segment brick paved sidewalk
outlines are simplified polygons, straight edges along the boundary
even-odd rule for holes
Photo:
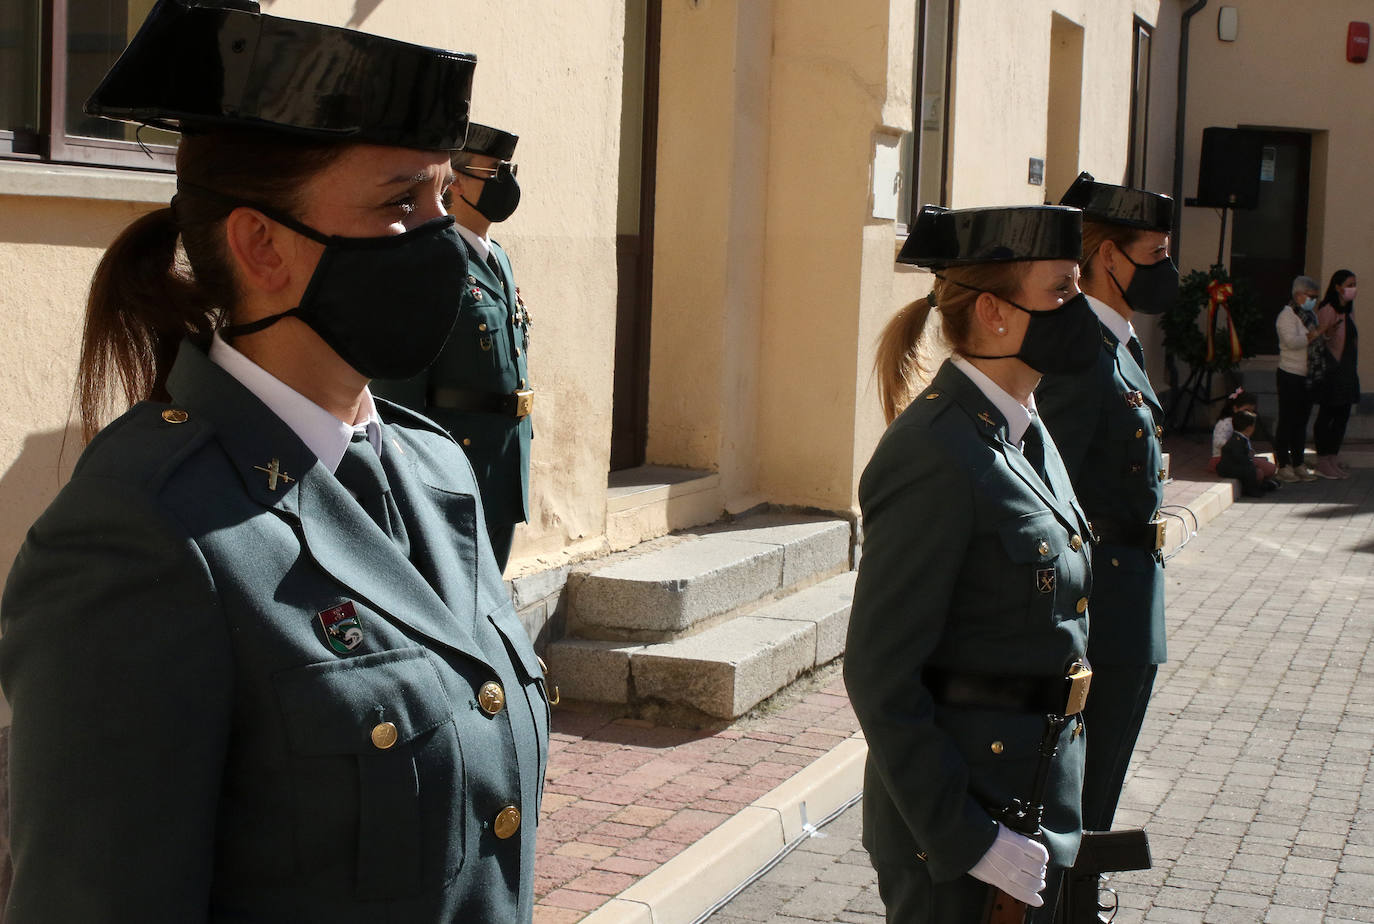
[[[582,704],[567,704],[556,709],[539,838],[536,871],[536,924],[569,924],[584,917],[853,734],[858,728],[836,663],[728,727],[698,731],[656,726],[644,721],[618,718],[613,710]],[[1165,494],[1170,503],[1188,504],[1218,481],[1205,471],[1211,443],[1203,436],[1168,440],[1175,483]]]
[[[722,729],[699,731],[655,726],[640,720],[614,718],[610,711],[583,705],[557,708],[538,841],[535,920],[540,924],[563,924],[579,920],[827,752],[854,733],[858,727],[835,665],[777,697],[760,711]]]

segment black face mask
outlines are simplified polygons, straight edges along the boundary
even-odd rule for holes
[[[221,328],[225,340],[259,331],[286,317],[296,317],[309,326],[353,369],[366,378],[404,379],[419,374],[437,358],[457,319],[467,274],[466,247],[451,216],[443,216],[398,235],[364,238],[328,236],[278,211],[243,202],[295,232],[326,245],[298,307],[250,323]]]
[[[998,356],[964,354],[970,358],[983,359],[1017,358],[1041,374],[1075,374],[1084,371],[1092,365],[1102,347],[1100,326],[1085,296],[1079,293],[1055,309],[1034,311],[1007,299],[1003,300],[1029,315],[1029,322],[1018,353]]]
[[[483,188],[476,202],[472,202],[464,197],[459,197],[490,222],[499,223],[512,216],[518,205],[521,197],[521,192],[512,164],[502,163],[497,166],[495,175],[488,179],[461,171],[466,175],[478,179],[485,179]]]
[[[1172,307],[1176,300],[1179,283],[1179,271],[1170,257],[1153,264],[1138,264],[1122,251],[1117,251],[1136,268],[1129,286],[1123,289],[1113,273],[1107,272],[1130,308],[1135,312],[1144,315],[1159,315]]]

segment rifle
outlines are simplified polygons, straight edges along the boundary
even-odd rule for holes
[[[1030,838],[1040,833],[1044,810],[1044,795],[1052,762],[1058,751],[1058,741],[1062,730],[1069,721],[1068,716],[1051,714],[1046,716],[1046,732],[1041,741],[1040,758],[1032,785],[1032,797],[1027,801],[1016,799],[999,813],[1001,823],[1013,830]],[[1031,910],[1029,905],[990,885],[981,920],[983,924],[1025,924]]]
[[[1141,828],[1106,832],[1084,832],[1077,859],[1073,868],[1067,872],[1065,887],[1056,917],[1057,924],[1100,924],[1099,912],[1116,910],[1102,907],[1099,902],[1099,880],[1102,873],[1152,868],[1152,860],[1147,835]]]

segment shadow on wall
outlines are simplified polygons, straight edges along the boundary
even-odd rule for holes
[[[50,503],[67,480],[83,446],[79,428],[73,424],[66,429],[31,433],[27,436],[18,455],[0,478],[0,544],[0,585],[4,582],[29,528]],[[1,704],[4,714],[0,718],[0,725],[8,723],[8,708]]]

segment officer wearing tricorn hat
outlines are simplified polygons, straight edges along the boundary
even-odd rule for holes
[[[449,208],[467,248],[469,265],[458,322],[437,361],[420,376],[405,382],[378,382],[373,391],[417,410],[444,426],[464,448],[481,488],[487,527],[496,557],[503,570],[509,555],[516,523],[528,521],[528,487],[534,392],[528,374],[530,315],[515,280],[508,254],[490,236],[491,226],[509,218],[518,205],[521,192],[512,160],[518,139],[517,135],[473,122],[462,150],[453,154],[454,183],[449,192]]]
[[[1166,659],[1162,549],[1165,531],[1159,509],[1163,499],[1162,408],[1146,374],[1144,352],[1131,321],[1135,314],[1154,315],[1169,309],[1176,298],[1179,274],[1168,252],[1174,200],[1148,191],[1101,183],[1085,172],[1077,178],[1060,202],[1083,209],[1082,287],[1099,323],[1099,348],[1093,364],[1078,374],[1046,375],[1036,392],[1036,400],[1058,446],[1095,534],[1090,658],[1095,670],[1094,693],[1086,714],[1089,730],[1083,796],[1085,830],[1109,831],[1159,665]]]
[[[176,200],[127,227],[104,256],[90,290],[79,387],[88,434],[111,398],[134,405],[92,439],[68,484],[31,530],[4,591],[0,679],[13,710],[11,785],[14,873],[7,922],[371,922],[531,921],[535,828],[547,750],[549,693],[528,638],[512,611],[484,528],[477,486],[457,444],[436,424],[369,394],[369,378],[415,376],[431,362],[455,322],[468,269],[466,247],[445,210],[453,152],[464,140],[473,57],[260,13],[255,3],[161,0],[87,105],[92,114],[179,129]]]
[[[897,260],[935,271],[932,295],[904,308],[883,331],[875,364],[888,427],[861,479],[859,492],[865,536],[845,655],[845,683],[869,745],[864,791],[863,843],[870,853],[890,922],[976,922],[990,903],[1031,905],[1030,921],[1047,922],[1055,909],[1061,874],[1077,851],[1083,742],[1081,713],[1091,674],[1085,661],[1090,575],[1087,527],[1058,454],[1038,420],[1032,392],[1042,373],[1079,370],[1096,359],[1098,326],[1076,286],[1081,214],[1077,209],[1037,206],[947,211],[925,206]],[[939,311],[941,335],[954,352],[918,394],[922,339],[931,311]]]

